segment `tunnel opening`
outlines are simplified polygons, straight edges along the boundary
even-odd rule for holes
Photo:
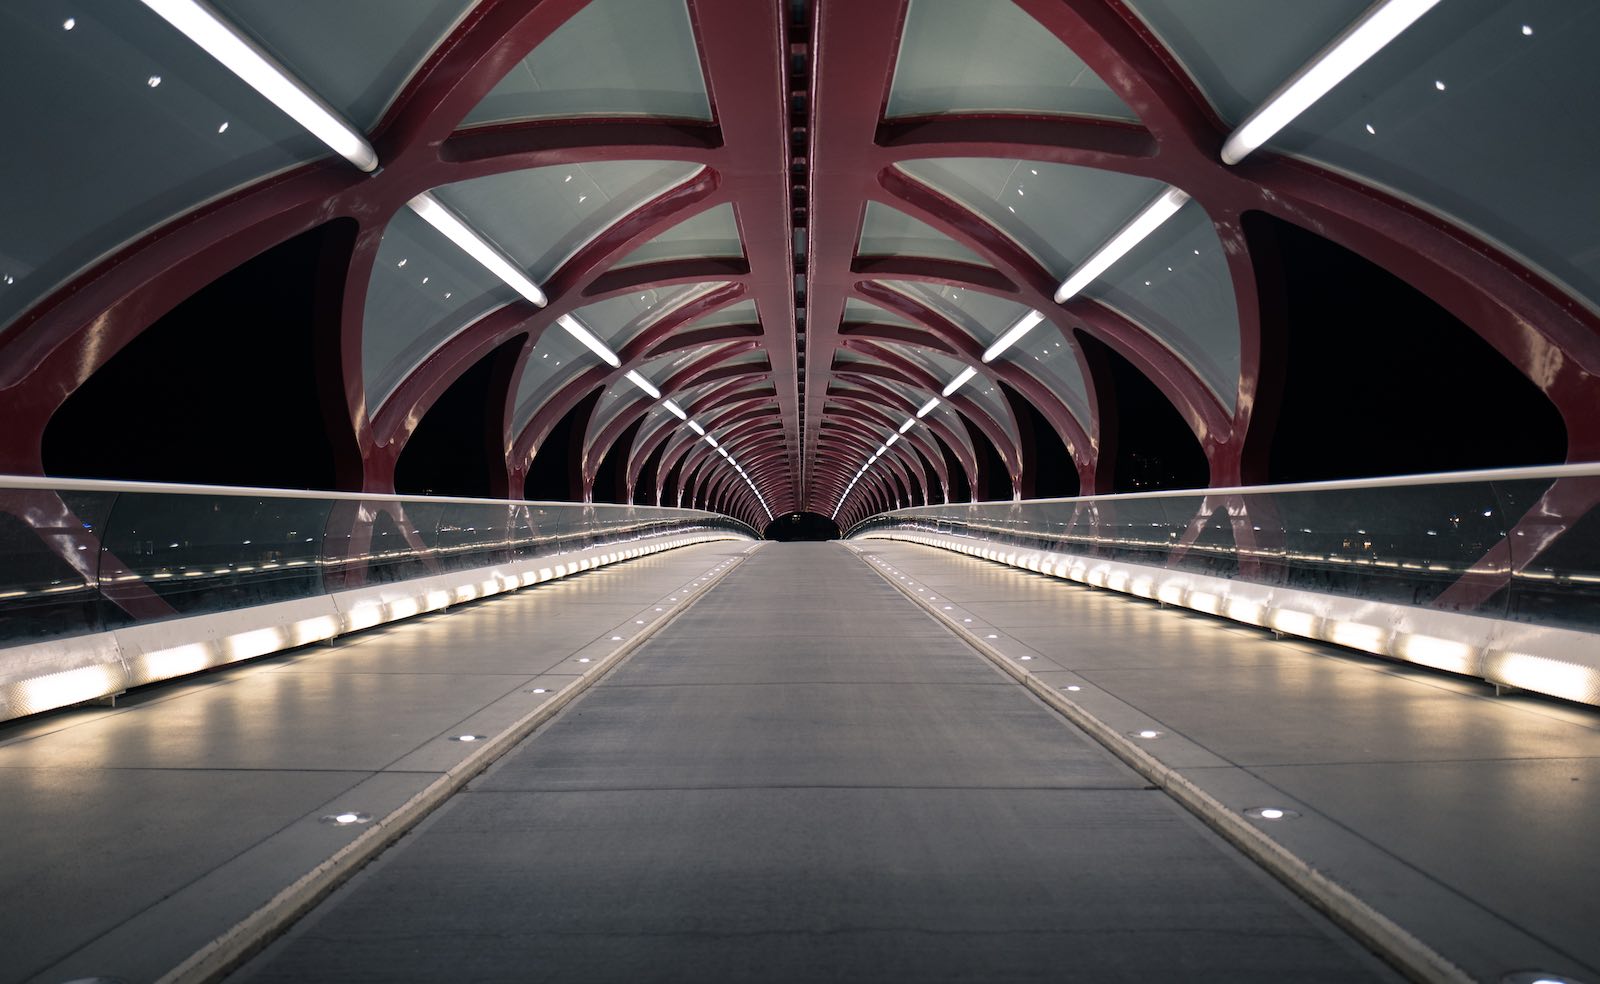
[[[360,460],[336,372],[338,310],[344,273],[357,228],[353,220],[336,220],[280,243],[227,272],[168,311],[103,364],[58,409],[43,432],[41,454],[46,475],[102,479],[315,489],[360,488]]]
[[[1267,482],[1298,482],[1559,463],[1566,458],[1567,434],[1560,413],[1537,386],[1473,330],[1427,296],[1373,262],[1317,234],[1261,213],[1250,213],[1245,224],[1253,245],[1270,245],[1281,266],[1282,394],[1265,474]]]
[[[763,539],[786,542],[835,540],[841,538],[841,529],[834,520],[815,512],[799,512],[776,516],[763,530]]]

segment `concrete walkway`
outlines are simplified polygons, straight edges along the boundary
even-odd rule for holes
[[[117,707],[81,707],[0,725],[0,982],[55,984],[80,977],[152,982],[373,828],[363,823],[330,825],[322,818],[352,810],[378,821],[436,784],[484,745],[451,740],[465,733],[492,739],[515,722],[579,690],[610,654],[667,617],[752,544],[727,541],[677,549],[342,638],[330,646],[308,647],[131,692]]]
[[[959,641],[840,544],[768,544],[747,559],[623,664],[337,892],[236,976],[243,981],[949,981],[1350,981],[1395,979],[1385,967],[1186,813]]]
[[[1161,738],[1133,743],[1234,812],[1268,804],[1301,814],[1291,821],[1253,825],[1321,875],[1346,889],[1477,980],[1496,981],[1516,973],[1600,982],[1600,843],[1593,834],[1600,811],[1600,714],[1592,708],[1526,695],[1497,696],[1486,683],[1266,631],[917,544],[871,539],[854,542],[861,556],[914,598],[939,597],[927,610],[1121,735],[1157,730]]]

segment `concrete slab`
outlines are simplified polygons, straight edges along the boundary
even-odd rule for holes
[[[365,827],[325,825],[322,815],[347,809],[382,816],[434,781],[471,749],[445,737],[469,729],[487,733],[537,706],[577,676],[543,672],[623,620],[652,619],[662,600],[726,561],[738,547],[706,543],[346,637],[333,646],[314,646],[131,692],[115,707],[79,708],[0,726],[0,864],[8,890],[0,900],[0,982],[101,976],[152,981],[351,841]]]
[[[1595,809],[1592,772],[1600,759],[1600,715],[1588,708],[1524,696],[1494,698],[1483,683],[1264,632],[1153,605],[1147,601],[1059,582],[1059,590],[1033,605],[1059,623],[1001,628],[1073,671],[1040,675],[1052,687],[1080,686],[1065,695],[1115,728],[1144,719],[1169,735],[1140,747],[1238,811],[1253,805],[1248,797],[1269,795],[1305,815],[1299,821],[1264,828],[1290,850],[1482,980],[1495,980],[1512,971],[1535,970],[1587,979],[1600,978],[1600,937],[1592,887],[1600,870],[1600,846],[1585,832]],[[907,577],[948,584],[946,601],[978,612],[1005,578],[1030,593],[1048,578],[929,548],[893,543],[876,554]],[[989,568],[984,589],[969,597],[958,582],[979,567]]]
[[[245,845],[260,842],[365,777],[362,772],[255,772],[176,769],[89,769],[54,766],[46,768],[10,768],[0,771],[0,824],[5,890],[0,897],[0,980],[26,980],[230,859]]]
[[[830,789],[468,793],[407,844],[382,858],[235,981],[711,981],[945,981],[1038,980],[1348,981],[1393,979],[1367,954],[1335,937],[1257,869],[1221,854],[1212,836],[1158,793],[1137,791]]]
[[[769,545],[611,674],[235,976],[245,981],[340,980],[995,980],[1391,980],[1379,963],[1019,686],[993,683],[995,671],[834,544]],[[817,643],[858,629],[849,650],[866,673],[842,681],[835,647]],[[750,647],[751,625],[760,627],[763,648]],[[756,669],[729,680],[740,660]],[[977,685],[971,666],[990,675]]]

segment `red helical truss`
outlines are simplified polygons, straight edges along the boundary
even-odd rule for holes
[[[1152,381],[1196,434],[1216,486],[1260,480],[1276,417],[1285,346],[1271,282],[1272,244],[1255,241],[1241,217],[1256,210],[1312,230],[1391,271],[1456,316],[1535,383],[1564,416],[1571,460],[1600,458],[1600,323],[1587,308],[1491,244],[1389,195],[1306,164],[1262,153],[1233,168],[1218,160],[1226,129],[1173,58],[1120,0],[1010,0],[1078,56],[1138,115],[1139,123],[987,113],[887,120],[884,113],[906,14],[906,0],[811,0],[795,29],[788,0],[688,0],[714,119],[708,123],[652,119],[561,119],[460,128],[460,122],[511,68],[582,8],[587,0],[482,0],[412,77],[370,137],[383,167],[367,175],[336,159],[322,160],[237,191],[153,230],[40,301],[0,335],[0,470],[40,474],[42,432],[60,405],[123,346],[215,278],[275,245],[336,218],[353,220],[356,232],[325,258],[318,378],[331,415],[342,486],[390,492],[400,451],[434,403],[467,369],[518,336],[525,340],[493,378],[505,389],[499,494],[518,495],[533,457],[554,426],[591,394],[663,355],[695,353],[658,385],[668,396],[693,390],[683,408],[717,432],[777,513],[809,509],[848,523],[894,503],[948,499],[954,467],[975,488],[984,459],[937,414],[907,433],[840,502],[860,466],[917,406],[946,383],[902,354],[909,347],[973,365],[984,383],[1003,382],[1036,408],[1069,450],[1084,492],[1108,491],[1115,452],[1106,366],[1064,330],[1088,389],[1089,419],[1081,422],[1049,387],[1011,363],[981,363],[982,344],[936,311],[882,285],[884,280],[923,281],[996,295],[1035,309],[1117,352]],[[548,307],[516,302],[465,327],[418,365],[381,406],[368,406],[360,365],[365,291],[385,225],[412,196],[443,184],[530,167],[617,160],[691,161],[705,169],[600,231],[547,281]],[[1054,304],[1055,278],[987,219],[895,169],[898,161],[982,156],[1102,168],[1170,183],[1188,192],[1214,221],[1238,307],[1241,365],[1233,411],[1156,335],[1090,298]],[[652,405],[639,401],[584,436],[579,477],[588,491],[611,449],[626,436],[625,485],[636,501],[692,504],[724,510],[758,525],[767,517],[749,488],[685,427],[635,427]],[[524,427],[513,429],[511,404],[530,349],[559,316],[596,301],[655,286],[725,283],[650,326],[622,349],[620,369],[596,363],[554,390]],[[737,213],[744,258],[686,259],[615,268],[637,246],[703,211],[731,202]],[[881,202],[942,232],[989,264],[858,253],[866,203]],[[994,448],[1018,491],[1028,463],[1013,421],[959,392],[947,402]],[[760,323],[695,328],[694,321],[753,298]],[[911,324],[843,324],[846,301],[865,300]],[[639,487],[647,460],[660,451],[656,488]]]

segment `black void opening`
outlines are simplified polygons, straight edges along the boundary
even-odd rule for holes
[[[1174,405],[1154,383],[1122,355],[1089,336],[1079,333],[1078,343],[1104,360],[1108,373],[1095,384],[1113,392],[1101,395],[1102,403],[1114,407],[1116,433],[1112,488],[1116,493],[1205,488],[1209,483],[1209,464],[1198,440]]]
[[[403,448],[396,465],[395,488],[399,494],[440,495],[475,497],[507,497],[510,493],[504,458],[504,414],[507,388],[515,360],[527,337],[520,335],[505,342],[461,375],[429,408]]]
[[[780,514],[768,524],[763,533],[765,539],[785,542],[802,541],[821,541],[839,539],[841,535],[840,527],[832,519],[813,512]]]
[[[1437,303],[1384,268],[1319,235],[1263,214],[1250,212],[1244,219],[1253,246],[1271,245],[1281,267],[1282,395],[1265,476],[1267,482],[1295,482],[1559,463],[1566,459],[1567,435],[1559,411],[1533,383],[1478,334]]]
[[[524,482],[524,499],[536,501],[581,501],[583,497],[582,462],[583,439],[592,413],[603,390],[597,387],[567,412],[545,437],[537,449]]]
[[[344,273],[358,226],[343,218],[298,235],[235,267],[172,308],[116,353],[64,402],[47,425],[42,442],[43,467],[48,475],[124,480],[316,489],[360,488],[360,460],[337,372],[335,344]]]

